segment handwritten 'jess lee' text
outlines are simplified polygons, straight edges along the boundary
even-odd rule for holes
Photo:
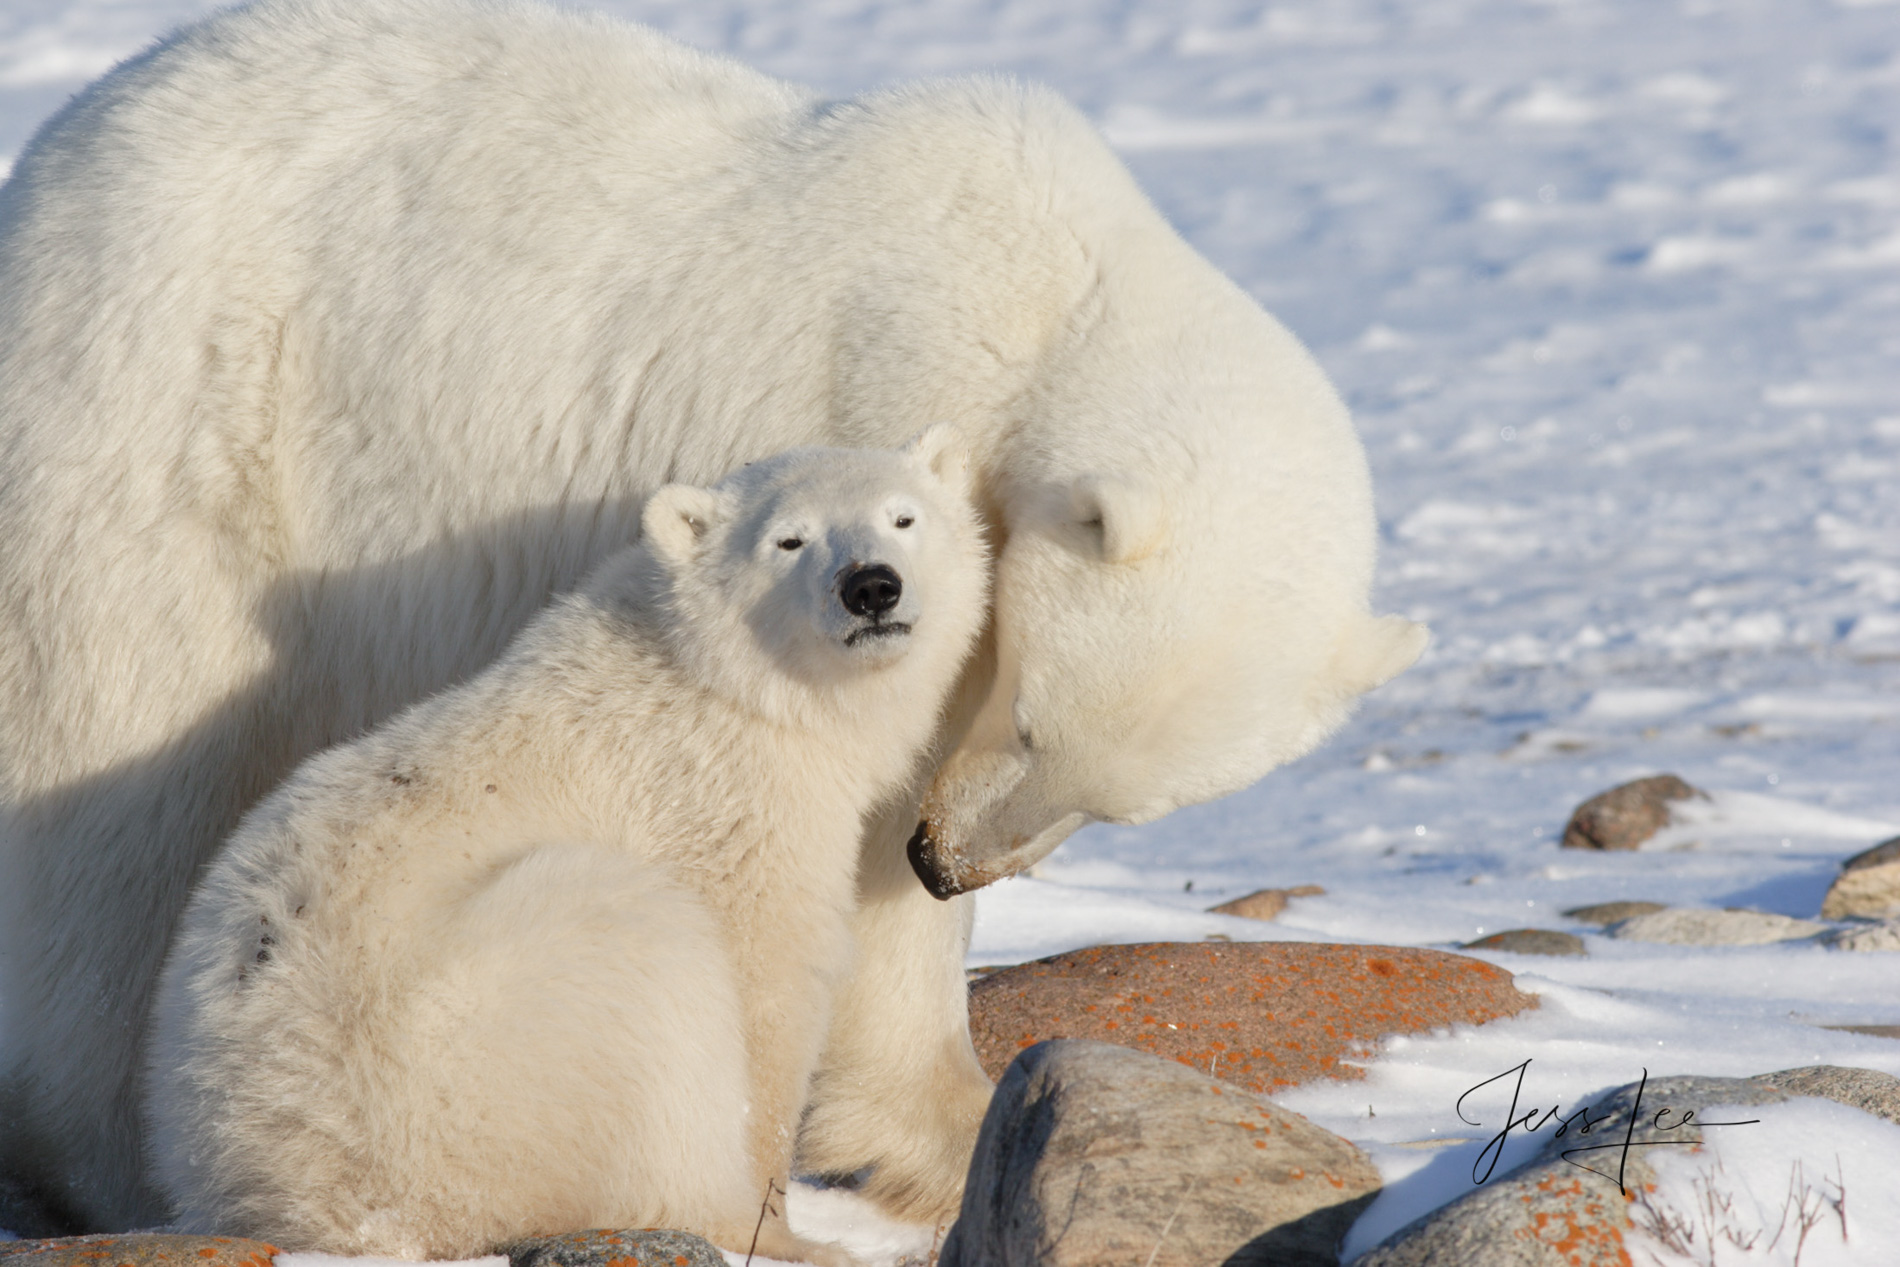
[[[1514,1076],[1510,1107],[1501,1130],[1491,1138],[1475,1160],[1472,1173],[1474,1185],[1482,1185],[1491,1177],[1512,1131],[1521,1129],[1529,1135],[1554,1121],[1558,1124],[1552,1138],[1562,1139],[1574,1129],[1577,1136],[1589,1136],[1594,1128],[1603,1126],[1611,1116],[1607,1111],[1593,1119],[1587,1106],[1563,1116],[1560,1104],[1543,1110],[1532,1108],[1519,1115],[1518,1107],[1526,1071],[1532,1060],[1527,1060],[1466,1090],[1457,1100],[1456,1113],[1468,1125],[1481,1126],[1484,1122],[1465,1116],[1464,1102],[1487,1087]],[[1634,1139],[1634,1129],[1643,1112],[1642,1101],[1648,1078],[1645,1066],[1620,1140],[1568,1148],[1559,1154],[1563,1161],[1612,1181],[1627,1193],[1624,1179],[1630,1149],[1674,1145],[1695,1145],[1696,1137],[1639,1141]],[[1652,1124],[1657,1131],[1676,1131],[1693,1123],[1703,1128],[1752,1124],[1761,1119],[1732,1122],[1697,1121],[1694,1109],[1677,1111],[1665,1106],[1655,1112]],[[1614,1176],[1574,1158],[1581,1154],[1617,1150],[1619,1162]]]

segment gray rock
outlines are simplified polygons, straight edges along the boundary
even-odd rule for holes
[[[1026,1049],[1005,1071],[981,1128],[959,1218],[943,1244],[942,1267],[1202,1267],[1206,1264],[1332,1267],[1346,1231],[1380,1186],[1379,1174],[1352,1144],[1267,1101],[1175,1062],[1117,1046],[1074,1040],[1053,1040]]]
[[[1848,858],[1843,864],[1843,871],[1849,871],[1876,867],[1900,862],[1900,837],[1894,837]]]
[[[1322,895],[1326,892],[1321,885],[1305,884],[1287,888],[1275,888],[1263,889],[1209,908],[1208,912],[1266,921],[1272,921],[1284,910],[1291,898]]]
[[[662,1229],[615,1230],[599,1229],[526,1239],[506,1248],[511,1267],[646,1267],[727,1267],[727,1261],[719,1249],[699,1236],[687,1232]]]
[[[1826,925],[1758,911],[1691,908],[1671,908],[1618,921],[1606,930],[1611,937],[1647,942],[1691,946],[1729,946],[1760,945],[1815,936],[1829,931]]]
[[[1513,929],[1503,931],[1463,944],[1462,948],[1498,951],[1523,954],[1557,956],[1579,956],[1588,953],[1581,937],[1568,932],[1540,929]]]
[[[1831,931],[1822,938],[1824,942],[1835,949],[1849,951],[1900,951],[1900,919],[1888,919],[1880,922],[1854,924]]]
[[[1589,905],[1565,910],[1563,914],[1580,922],[1602,927],[1639,915],[1649,914],[1667,909],[1666,903],[1634,900],[1620,900]]]
[[[1887,919],[1900,916],[1900,837],[1895,837],[1847,859],[1840,874],[1829,888],[1821,908],[1822,917],[1828,919],[1862,918],[1867,919]]]
[[[1577,806],[1566,827],[1561,841],[1562,847],[1602,850],[1635,850],[1670,821],[1670,803],[1692,799],[1705,799],[1707,795],[1676,776],[1667,774],[1636,780],[1605,791]]]
[[[1900,1125],[1900,1079],[1887,1073],[1853,1067],[1820,1065],[1784,1070],[1756,1076],[1751,1080],[1770,1085],[1792,1096],[1813,1096],[1831,1099]]]
[[[1539,1155],[1503,1177],[1493,1177],[1467,1195],[1407,1225],[1352,1263],[1353,1267],[1567,1267],[1629,1262],[1622,1240],[1632,1221],[1624,1191],[1641,1192],[1655,1177],[1645,1158],[1657,1142],[1696,1144],[1703,1140],[1700,1125],[1681,1116],[1714,1105],[1751,1105],[1784,1101],[1790,1094],[1756,1080],[1685,1076],[1652,1080],[1641,1086],[1634,1083],[1609,1094],[1588,1109],[1589,1134],[1582,1134],[1583,1118],[1575,1118],[1563,1137],[1554,1137],[1555,1121],[1543,1129],[1552,1135]]]

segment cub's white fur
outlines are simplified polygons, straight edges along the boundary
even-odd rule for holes
[[[591,1227],[680,1226],[746,1252],[769,1181],[787,1184],[795,1131],[838,987],[849,968],[860,820],[909,781],[986,609],[987,557],[947,428],[931,429],[904,454],[805,449],[743,469],[711,490],[671,485],[647,501],[642,543],[610,558],[578,594],[555,601],[488,669],[357,740],[311,758],[252,812],[206,874],[186,911],[159,990],[148,1096],[158,1178],[187,1228],[258,1236],[289,1249],[444,1258],[476,1256],[525,1235]],[[886,565],[902,587],[887,611],[849,611],[852,578]],[[768,1217],[758,1248],[773,1258],[836,1260]]]
[[[992,622],[934,746],[941,768],[866,829],[854,926],[863,953],[840,999],[800,1142],[804,1164],[832,1172],[874,1167],[864,1190],[895,1214],[927,1221],[951,1216],[989,1089],[968,1042],[962,958],[970,906],[946,896],[1028,863],[1088,819],[1136,821],[1236,789],[1319,741],[1365,689],[1411,662],[1423,633],[1368,611],[1374,532],[1367,470],[1344,408],[1300,344],[1171,232],[1081,116],[1046,91],[985,79],[920,84],[835,103],[620,23],[526,4],[423,0],[269,0],[210,18],[112,72],[45,125],[0,191],[0,1000],[0,1164],[51,1230],[150,1225],[168,1213],[141,1171],[137,1079],[154,977],[194,876],[241,816],[303,760],[486,666],[536,610],[626,541],[648,495],[668,481],[708,484],[741,462],[803,444],[895,446],[928,422],[951,418],[969,438],[996,565]],[[928,783],[929,832],[905,858]]]

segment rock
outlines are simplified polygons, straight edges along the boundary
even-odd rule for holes
[[[1664,774],[1634,781],[1605,791],[1579,805],[1566,826],[1561,842],[1563,847],[1603,850],[1635,850],[1671,820],[1670,803],[1692,799],[1705,799],[1707,795],[1676,776]]]
[[[1900,1025],[1878,1024],[1826,1024],[1817,1027],[1825,1030],[1850,1033],[1866,1036],[1890,1039],[1900,1039]]]
[[[1751,1080],[1770,1085],[1792,1096],[1817,1096],[1859,1109],[1900,1125],[1900,1078],[1881,1072],[1853,1067],[1820,1065],[1784,1070],[1756,1076]]]
[[[1666,904],[1652,901],[1618,900],[1568,909],[1562,913],[1568,917],[1584,923],[1604,926],[1639,915],[1647,914],[1667,909]]]
[[[526,1239],[506,1248],[511,1267],[726,1267],[727,1261],[719,1249],[701,1237],[682,1231],[659,1229],[632,1230],[592,1230]]]
[[[1522,954],[1560,956],[1580,956],[1588,953],[1581,937],[1568,932],[1539,929],[1514,929],[1502,931],[1464,944],[1462,948],[1488,950]]]
[[[1549,1138],[1540,1154],[1516,1170],[1413,1222],[1352,1263],[1352,1267],[1607,1267],[1631,1263],[1624,1242],[1633,1207],[1615,1185],[1621,1149],[1595,1151],[1574,1157],[1602,1174],[1582,1171],[1560,1155],[1582,1142],[1574,1127],[1563,1139]],[[1900,1121],[1900,1079],[1870,1070],[1815,1065],[1743,1079],[1675,1077],[1652,1080],[1643,1085],[1623,1178],[1632,1193],[1642,1193],[1654,1180],[1643,1145],[1666,1139],[1684,1145],[1702,1142],[1700,1125],[1682,1122],[1682,1111],[1717,1105],[1750,1105],[1780,1102],[1796,1096],[1820,1096],[1893,1121]],[[1592,1140],[1621,1141],[1637,1106],[1638,1084],[1630,1084],[1600,1099],[1588,1112]]]
[[[1840,874],[1830,887],[1823,901],[1820,914],[1825,919],[1886,919],[1900,916],[1900,836],[1846,859]]]
[[[1655,1180],[1645,1158],[1649,1148],[1632,1146],[1626,1154],[1614,1147],[1563,1158],[1562,1152],[1590,1145],[1579,1136],[1580,1121],[1561,1138],[1548,1138],[1542,1153],[1515,1170],[1414,1221],[1353,1262],[1352,1267],[1626,1267],[1631,1261],[1623,1239],[1631,1224],[1631,1203],[1618,1185],[1619,1171],[1630,1192],[1639,1193]],[[1753,1079],[1687,1077],[1654,1079],[1641,1087],[1639,1112],[1637,1083],[1606,1095],[1589,1109],[1590,1141],[1631,1141],[1634,1146],[1665,1141],[1687,1145],[1702,1142],[1697,1123],[1682,1124],[1682,1111],[1723,1104],[1748,1105],[1783,1101],[1789,1094]],[[1658,1129],[1658,1110],[1669,1109],[1676,1129]],[[1543,1128],[1554,1135],[1554,1123]]]
[[[1286,1110],[1181,1065],[1121,1047],[1077,1040],[1037,1044],[1019,1055],[1003,1075],[981,1128],[959,1217],[944,1243],[941,1267],[1198,1267],[1217,1263],[1232,1267],[1333,1267],[1340,1241],[1381,1184],[1378,1172],[1353,1145]]]
[[[971,1034],[986,1072],[997,1078],[1021,1050],[1046,1039],[1078,1038],[1117,1043],[1164,1056],[1260,1093],[1324,1077],[1358,1078],[1364,1073],[1343,1060],[1370,1049],[1381,1036],[1487,1022],[1536,1005],[1536,997],[1515,990],[1509,972],[1476,959],[1433,950],[1326,944],[1322,943],[1165,943],[1095,947],[1004,969],[970,985]]]
[[[1894,837],[1848,858],[1842,864],[1844,871],[1853,871],[1900,863],[1900,837]]]
[[[0,1259],[9,1267],[271,1267],[272,1259],[280,1250],[264,1242],[242,1238],[152,1233],[126,1233],[0,1242]]]
[[[1284,909],[1292,897],[1324,895],[1325,891],[1322,886],[1309,884],[1282,889],[1271,888],[1259,890],[1242,897],[1208,908],[1208,912],[1266,921],[1274,920]]]
[[[1880,922],[1856,924],[1830,931],[1821,939],[1834,949],[1849,951],[1900,951],[1900,919],[1889,919]]]
[[[1673,908],[1620,920],[1605,931],[1612,937],[1646,942],[1690,946],[1728,946],[1759,945],[1811,937],[1828,931],[1826,925],[1758,911],[1691,908]]]

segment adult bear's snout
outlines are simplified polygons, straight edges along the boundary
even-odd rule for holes
[[[888,565],[874,564],[853,569],[844,576],[840,584],[840,597],[845,608],[854,615],[876,618],[893,609],[899,601],[902,591],[902,581],[898,573]]]

